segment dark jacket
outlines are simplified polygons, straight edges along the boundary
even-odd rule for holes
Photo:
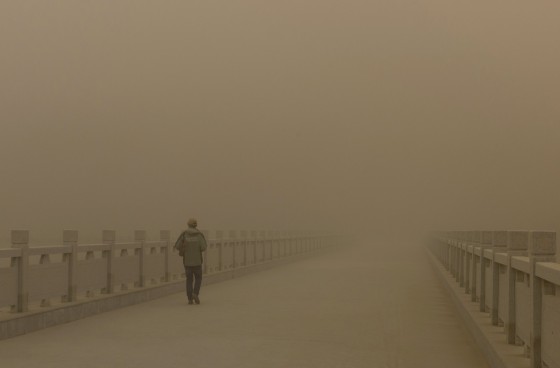
[[[174,248],[178,250],[180,255],[183,257],[183,262],[185,266],[200,266],[203,262],[202,252],[206,251],[207,245],[206,240],[203,234],[197,228],[189,228],[180,234],[176,242]]]

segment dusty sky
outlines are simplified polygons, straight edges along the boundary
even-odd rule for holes
[[[200,1],[79,1],[1,0],[0,5],[0,239],[6,239],[10,228],[31,228],[34,241],[48,241],[66,227],[97,234],[104,228],[113,228],[128,234],[134,229],[181,228],[189,216],[197,216],[204,229],[383,229],[403,227],[514,229],[560,229],[560,66],[560,4],[556,1],[394,1],[312,0],[256,1],[244,0]]]

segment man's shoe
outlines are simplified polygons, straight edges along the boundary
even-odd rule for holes
[[[199,299],[197,294],[194,294],[193,297],[194,301],[196,304],[200,304],[200,299]]]
[[[192,305],[193,304],[193,300],[189,300],[188,303],[190,305]]]

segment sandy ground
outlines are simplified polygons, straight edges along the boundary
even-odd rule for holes
[[[202,305],[188,306],[182,293],[0,342],[0,367],[58,367],[190,367],[279,367],[369,367],[460,368],[488,366],[457,317],[453,305],[436,278],[422,249],[405,253],[398,247],[385,247],[383,251],[370,247],[359,247],[343,251],[336,251],[313,258],[229,281],[204,287],[201,293]]]

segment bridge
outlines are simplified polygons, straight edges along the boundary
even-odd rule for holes
[[[136,231],[134,242],[118,242],[114,231],[103,231],[103,244],[79,244],[76,231],[64,231],[63,245],[55,247],[29,247],[26,231],[12,232],[12,248],[0,250],[0,304],[0,362],[7,367],[185,367],[557,367],[558,335],[558,297],[555,291],[559,284],[560,265],[554,261],[555,234],[530,232],[448,232],[435,234],[427,241],[428,249],[419,241],[355,241],[347,236],[327,234],[295,234],[264,232],[217,232],[209,237],[201,305],[186,305],[182,264],[172,248],[170,231],[162,231],[157,241],[148,241],[146,231]]]

